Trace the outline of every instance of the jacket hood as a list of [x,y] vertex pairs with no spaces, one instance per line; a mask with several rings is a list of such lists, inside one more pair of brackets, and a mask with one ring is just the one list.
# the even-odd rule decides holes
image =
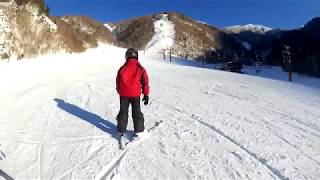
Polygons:
[[134,58],[130,58],[126,60],[125,64],[129,64],[127,65],[132,64],[140,64],[138,60]]
[[132,61],[138,61],[138,59],[134,58],[129,58],[125,60],[127,61],[126,62],[134,60]]

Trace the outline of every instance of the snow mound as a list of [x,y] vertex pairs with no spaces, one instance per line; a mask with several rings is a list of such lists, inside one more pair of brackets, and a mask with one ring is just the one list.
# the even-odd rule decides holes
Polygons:
[[155,33],[153,37],[146,47],[146,52],[154,53],[158,53],[164,51],[162,50],[167,50],[171,48],[173,46],[174,40],[175,31],[174,29],[174,25],[168,18],[168,14],[162,14],[159,20],[155,21],[154,23],[154,27]]

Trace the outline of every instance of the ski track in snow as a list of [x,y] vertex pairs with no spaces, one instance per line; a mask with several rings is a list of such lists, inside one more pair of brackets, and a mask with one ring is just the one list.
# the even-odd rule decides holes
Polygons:
[[[116,123],[115,118],[118,112],[118,96],[115,90],[115,78],[117,70],[123,63],[124,49],[107,46],[103,46],[97,49],[93,49],[81,54],[69,55],[58,55],[40,58],[42,60],[29,60],[18,62],[0,63],[0,92],[1,101],[0,106],[0,136],[1,152],[5,153],[5,159],[0,160],[0,177],[11,177],[15,179],[282,179],[317,179],[320,175],[320,97],[319,89],[256,77],[212,70],[168,64],[142,55],[140,60],[149,73],[151,92],[149,106],[141,106],[146,120],[146,128],[150,128],[156,121],[163,120],[163,124],[152,133],[153,138],[147,138],[141,143],[132,144],[124,151],[118,150]],[[130,117],[128,130],[132,130],[133,126]]]
[[[169,105],[170,104],[165,104],[165,105],[170,107],[171,108],[175,111],[182,113],[197,121],[201,124],[209,128],[219,135],[223,138],[227,139],[229,141],[233,144],[237,146],[242,150],[248,154],[250,156],[265,166],[277,177],[282,180],[285,180],[289,178],[283,176],[278,170],[272,167],[267,164],[265,159],[257,157],[258,156],[254,153],[250,151],[242,145],[240,144],[217,128],[211,125],[206,123],[201,120],[202,118],[195,115],[194,114],[190,115],[185,111]],[[231,153],[235,154],[236,156],[238,155],[233,152]],[[161,102],[159,102],[163,104],[165,103]],[[237,157],[240,158],[242,157]]]

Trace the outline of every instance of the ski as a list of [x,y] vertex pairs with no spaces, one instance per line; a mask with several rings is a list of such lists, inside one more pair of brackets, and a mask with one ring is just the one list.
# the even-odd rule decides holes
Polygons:
[[1,147],[1,143],[0,145],[0,160],[2,160],[6,158],[6,155],[2,152]]
[[156,121],[154,125],[153,127],[152,125],[152,127],[148,129],[148,133],[149,132],[155,131],[153,130],[160,125],[163,121],[164,120],[159,120],[161,121]]
[[125,139],[127,139],[123,136],[119,136],[119,148],[120,150],[124,150],[131,144],[136,142],[140,142],[140,141],[145,139],[149,137],[151,132],[152,134],[159,126],[163,121],[164,120],[159,120],[161,121],[156,121],[155,124],[144,132],[143,137],[138,138],[134,138],[134,136],[130,137],[132,138],[127,138],[130,139],[126,144]]

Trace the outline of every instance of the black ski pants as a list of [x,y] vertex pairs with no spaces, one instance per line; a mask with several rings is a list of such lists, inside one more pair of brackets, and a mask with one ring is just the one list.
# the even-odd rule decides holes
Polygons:
[[136,133],[143,132],[144,130],[144,117],[142,111],[141,113],[140,101],[140,97],[124,97],[120,96],[120,110],[117,116],[117,124],[118,132],[120,133],[124,133],[126,130],[128,122],[128,109],[130,104],[131,104],[132,110],[132,116],[134,127],[134,132]]

